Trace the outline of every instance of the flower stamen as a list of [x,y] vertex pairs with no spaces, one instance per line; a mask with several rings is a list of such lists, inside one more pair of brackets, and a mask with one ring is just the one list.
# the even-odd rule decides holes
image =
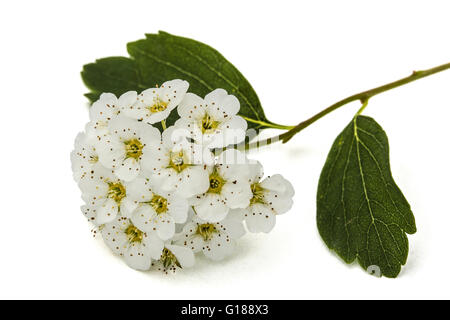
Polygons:
[[217,229],[216,228],[213,224],[208,223],[206,224],[202,224],[198,225],[196,232],[196,234],[200,235],[203,239],[204,241],[208,241],[211,240],[214,233],[218,233]]
[[201,122],[200,126],[203,134],[207,133],[211,133],[215,131],[215,129],[219,126],[220,122],[216,121],[211,118],[211,116],[206,113]]
[[189,161],[185,155],[181,149],[181,151],[172,153],[171,151],[169,165],[168,167],[172,168],[179,173],[189,166]]
[[143,232],[134,226],[135,225],[130,224],[125,231],[125,233],[128,239],[129,243],[133,243],[138,242],[138,243],[142,242],[144,234]]
[[163,265],[165,269],[167,269],[173,265],[175,265],[179,267],[180,268],[182,268],[181,265],[178,260],[172,252],[166,248],[164,248],[161,256],[160,260]]
[[88,162],[92,164],[94,164],[98,162],[99,158],[100,157],[96,156],[91,155],[90,157],[89,155],[89,159]]
[[215,193],[220,194],[223,186],[226,182],[219,174],[217,171],[214,171],[209,177],[209,188],[207,192],[208,193]]
[[168,209],[168,203],[167,199],[163,197],[158,195],[154,195],[152,199],[151,199],[149,203],[156,212],[158,215],[163,213],[167,211]]
[[161,99],[156,99],[153,105],[146,107],[151,113],[157,113],[166,110],[168,103],[165,102],[160,100]]
[[126,158],[132,158],[136,159],[136,160],[140,158],[142,154],[143,144],[137,139],[132,139],[124,142],[125,146],[126,154]]
[[113,183],[109,182],[111,183],[108,183],[109,188],[108,190],[107,197],[114,200],[116,203],[120,204],[121,200],[126,196],[126,190],[124,186],[119,182]]
[[251,189],[253,196],[250,200],[250,205],[252,205],[258,203],[262,204],[266,204],[265,198],[264,197],[265,189],[261,187],[259,183],[255,183],[251,185]]

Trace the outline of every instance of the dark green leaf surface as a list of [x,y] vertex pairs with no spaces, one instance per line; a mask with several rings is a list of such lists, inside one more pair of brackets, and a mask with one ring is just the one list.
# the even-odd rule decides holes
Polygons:
[[100,59],[93,63],[88,64],[83,67],[82,78],[85,84],[91,91],[85,95],[91,102],[97,101],[101,93],[106,92],[113,93],[119,96],[123,93],[132,90],[141,91],[147,87],[141,82],[136,64],[132,59],[123,57],[109,57],[107,58]]
[[[129,43],[127,48],[131,58],[119,57],[105,58],[83,67],[82,76],[86,86],[92,91],[86,95],[92,102],[96,100],[101,92],[111,92],[118,95],[130,90],[135,90],[139,92],[147,88],[159,85],[166,81],[179,78],[186,80],[190,83],[189,91],[203,97],[211,91],[217,88],[223,88],[238,98],[241,104],[240,115],[245,117],[248,122],[250,128],[259,129],[269,127],[271,123],[266,118],[260,102],[254,90],[242,74],[216,50],[200,42],[185,38],[174,36],[164,32],[156,34],[148,34],[145,39]],[[169,126],[179,117],[173,111],[168,120]]]
[[415,220],[407,201],[393,179],[390,169],[389,160],[389,148],[387,136],[381,127],[371,118],[357,115],[337,138],[331,149],[320,177],[317,198],[317,223],[320,235],[330,249],[335,251],[346,263],[351,263],[356,259],[365,270],[380,270],[382,275],[389,277],[396,277],[407,260],[408,252],[408,241],[406,233],[411,234],[416,233]]

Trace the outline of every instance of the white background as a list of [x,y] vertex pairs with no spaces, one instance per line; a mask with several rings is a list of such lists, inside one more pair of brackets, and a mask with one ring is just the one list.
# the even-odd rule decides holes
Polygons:
[[[389,135],[394,177],[412,206],[417,221],[418,233],[410,237],[410,254],[408,262],[397,279],[369,277],[359,266],[347,266],[326,248],[318,234],[315,222],[315,194],[320,171],[332,142],[359,107],[358,103],[347,105],[304,131],[287,144],[272,147],[251,156],[263,162],[267,174],[280,173],[292,181],[296,190],[295,205],[291,211],[278,219],[274,230],[271,234],[248,235],[240,241],[237,253],[222,263],[211,263],[199,258],[196,268],[168,276],[153,272],[143,273],[134,271],[109,252],[102,242],[91,237],[90,227],[80,212],[80,194],[71,176],[69,156],[76,135],[88,119],[86,91],[79,74],[83,65],[103,56],[126,55],[126,43],[160,30],[197,39],[216,48],[243,72],[258,93],[269,119],[284,124],[296,124],[341,98],[409,75],[411,71],[450,62],[450,25],[448,1],[114,1],[3,1],[0,7],[1,57],[0,61],[1,109],[1,143],[0,298],[135,298],[158,299],[177,298],[270,299],[331,298],[450,298],[450,257],[449,162],[450,70],[373,98],[364,113],[376,118]],[[277,132],[265,131],[267,137]]]

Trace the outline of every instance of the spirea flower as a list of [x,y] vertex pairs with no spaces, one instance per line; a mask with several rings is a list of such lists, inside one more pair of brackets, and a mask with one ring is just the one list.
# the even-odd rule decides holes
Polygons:
[[127,108],[132,105],[136,101],[137,97],[137,92],[133,91],[130,91],[123,94],[118,98],[113,94],[109,93],[104,93],[100,96],[99,100],[94,103],[91,107],[89,111],[91,121],[88,124],[86,129],[89,135],[100,135],[108,133],[108,123],[113,119],[120,113],[122,109]]
[[162,189],[160,184],[151,183],[151,180],[142,177],[138,177],[128,185],[128,197],[132,202],[129,207],[132,211],[127,213],[135,225],[146,232],[155,232],[161,240],[167,240],[173,237],[175,233],[175,223],[185,223],[188,215],[188,203],[187,199],[180,196],[173,192],[169,192]]
[[240,108],[239,100],[234,95],[228,95],[226,91],[222,89],[217,89],[206,95],[204,99],[192,93],[188,93],[178,108],[180,119],[176,122],[175,126],[181,128],[188,129],[188,134],[189,138],[210,148],[219,148],[228,146],[230,144],[237,144],[244,140],[247,127],[246,121],[241,117],[237,115]]
[[131,220],[124,217],[118,217],[111,222],[104,225],[101,229],[101,233],[104,241],[111,250],[118,255],[124,258],[125,262],[131,267],[138,270],[147,270],[151,267],[152,259],[159,259],[161,253],[164,247],[160,241],[156,240],[152,240],[152,236],[141,230],[134,225]]
[[[196,253],[218,262],[231,255],[238,239],[245,234],[245,225],[250,232],[269,232],[275,224],[276,216],[284,213],[291,208],[294,192],[291,184],[278,174],[264,179],[261,163],[247,159],[246,155],[230,146],[244,140],[247,122],[239,114],[239,100],[222,89],[214,90],[203,99],[187,91],[189,84],[182,80],[171,80],[158,87],[148,89],[140,93],[129,91],[118,97],[109,93],[103,93],[90,109],[90,119],[83,132],[76,137],[74,149],[71,154],[73,176],[80,189],[83,203],[81,210],[90,223],[95,224],[95,233],[100,233],[106,245],[132,268],[139,270],[155,269],[166,273],[194,266]],[[165,120],[176,107],[180,116],[175,125],[166,128]],[[162,132],[152,125],[161,122]]]
[[249,205],[252,194],[248,178],[248,165],[246,157],[239,151],[235,149],[229,149],[220,154],[215,164],[208,168],[208,177],[209,185],[207,191],[192,198],[191,202],[198,216],[203,219],[214,222],[222,221],[227,215],[230,209],[245,208]]
[[98,136],[95,144],[99,157],[99,161],[106,167],[112,169],[117,176],[125,181],[130,181],[136,178],[139,174],[141,170],[141,160],[150,148],[150,146],[157,144],[161,140],[159,130],[147,124],[130,119],[120,115],[109,122],[108,127],[109,134]]
[[259,162],[249,166],[249,181],[251,185],[252,196],[250,200],[250,204],[247,208],[235,210],[234,213],[240,216],[246,223],[247,228],[251,232],[262,232],[269,233],[273,228],[276,221],[276,216],[285,213],[290,210],[293,204],[292,198],[294,195],[294,190],[291,183],[278,174],[268,177],[261,181],[263,174],[263,168]]
[[134,103],[123,108],[124,113],[131,118],[139,120],[151,124],[160,122],[168,117],[170,113],[183,99],[189,86],[188,81],[176,80],[164,82],[159,88],[150,88],[144,91],[139,95]]
[[232,254],[236,244],[236,240],[244,235],[245,231],[242,221],[234,218],[228,217],[220,222],[213,222],[202,220],[195,214],[190,222],[186,223],[181,233],[177,235],[178,240],[177,243],[191,249],[194,253],[203,252],[204,255],[212,260],[219,261]]
[[190,249],[186,248],[182,246],[165,243],[159,259],[153,262],[152,266],[156,269],[165,273],[171,272],[175,272],[179,268],[188,268],[192,267],[195,263],[195,259],[194,252]]
[[71,154],[71,159],[73,175],[75,181],[78,182],[99,170],[102,170],[102,166],[99,161],[99,157],[95,147],[89,140],[88,136],[84,133],[79,133],[76,138],[75,141],[74,149]]
[[143,155],[143,164],[147,171],[160,181],[163,189],[168,190],[173,190],[180,195],[186,198],[205,192],[209,188],[209,183],[207,165],[213,162],[213,157],[212,153],[198,145],[189,142],[177,134],[179,130],[172,126],[166,129],[162,134],[162,140],[159,144],[149,147],[149,152]]
[[127,188],[127,183],[116,176],[112,171],[105,168],[103,168],[90,174],[79,182],[79,186],[82,193],[82,198],[86,204],[83,210],[85,214],[94,224],[99,225],[110,222],[115,219],[119,212],[126,206]]

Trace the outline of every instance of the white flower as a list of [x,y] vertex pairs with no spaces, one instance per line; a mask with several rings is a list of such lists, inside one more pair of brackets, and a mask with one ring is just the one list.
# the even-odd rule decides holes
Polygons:
[[123,109],[124,114],[132,118],[148,123],[153,124],[166,119],[174,108],[176,108],[185,95],[190,83],[186,81],[180,80],[175,80],[164,82],[159,88],[151,88],[144,91],[138,96],[134,104]]
[[278,174],[268,177],[261,181],[263,174],[263,169],[260,163],[249,166],[250,170],[250,176],[249,180],[251,184],[252,196],[249,207],[243,209],[233,210],[233,215],[235,214],[245,220],[248,230],[255,233],[260,232],[269,233],[273,228],[276,221],[276,216],[284,213],[290,210],[293,204],[292,198],[294,195],[294,190],[291,183]]
[[105,167],[113,169],[114,173],[121,179],[125,181],[130,181],[137,177],[141,169],[141,162],[143,155],[148,152],[150,145],[157,145],[161,140],[161,136],[159,130],[150,125],[119,115],[114,119],[109,122],[108,126],[109,134],[102,136],[98,136],[95,146],[99,155],[99,160]]
[[71,161],[74,180],[78,182],[83,179],[90,175],[94,174],[97,170],[101,170],[102,166],[98,160],[99,160],[98,154],[94,146],[90,143],[88,138],[85,133],[79,133],[75,140],[74,149],[71,154]]
[[127,204],[126,198],[127,194],[127,183],[119,179],[113,174],[111,170],[103,169],[90,174],[79,182],[79,186],[82,192],[82,197],[86,204],[81,208],[86,217],[92,222],[97,225],[101,225],[113,221],[119,213],[126,208]]
[[191,249],[196,253],[202,251],[206,257],[216,261],[221,260],[229,255],[233,252],[235,245],[235,240],[241,237],[245,234],[245,230],[241,221],[239,220],[228,217],[224,220],[220,222],[207,222],[194,215],[193,219],[185,225],[182,232],[177,235],[178,240],[177,243]]
[[177,135],[177,131],[173,126],[166,129],[162,134],[162,141],[157,145],[153,145],[149,148],[149,152],[144,154],[142,158],[142,162],[145,169],[153,175],[153,179],[157,179],[164,190],[170,191],[175,190],[182,197],[188,198],[206,191],[209,186],[207,163],[211,163],[213,159],[213,155],[207,150],[203,150],[201,146],[190,143],[183,138],[180,139]]
[[95,136],[105,134],[108,132],[108,123],[118,115],[121,111],[121,110],[130,106],[136,102],[137,96],[137,92],[133,91],[130,91],[123,94],[118,98],[112,93],[103,93],[98,100],[91,106],[89,111],[90,115],[90,123],[87,124],[86,130],[88,134]]
[[187,93],[185,97],[178,107],[178,112],[181,118],[175,122],[175,126],[181,128],[187,128],[189,132],[189,138],[193,139],[194,141],[210,148],[218,148],[225,147],[231,144],[236,144],[242,142],[245,138],[245,134],[247,127],[247,122],[241,117],[237,115],[240,108],[239,100],[234,95],[228,95],[226,91],[222,89],[217,89],[206,95],[205,100],[192,93]]
[[168,243],[164,244],[164,247],[158,261],[153,262],[153,267],[157,269],[166,273],[170,271],[175,272],[177,268],[188,268],[192,267],[195,263],[195,257],[193,251],[189,249],[182,246],[172,244]]
[[[115,253],[122,257],[129,266],[138,270],[147,270],[153,267],[167,273],[176,269],[191,267],[195,262],[195,253],[201,253],[213,261],[222,260],[231,254],[236,245],[236,240],[245,234],[245,224],[250,232],[268,232],[274,227],[276,215],[285,213],[291,208],[294,191],[291,184],[280,175],[274,175],[263,180],[263,169],[259,162],[250,162],[245,154],[235,149],[225,147],[243,142],[248,124],[239,115],[239,100],[222,89],[214,90],[203,99],[191,93],[186,93],[189,85],[185,80],[166,81],[160,88],[149,88],[139,95],[134,91],[126,92],[118,98],[112,93],[103,93],[90,109],[90,121],[86,126],[85,132],[78,134],[71,156],[73,175],[81,191],[84,204],[81,209],[87,219],[95,225],[94,234],[100,232],[107,246]],[[165,120],[176,106],[181,118],[172,126],[166,129]],[[163,133],[151,125],[162,121]],[[222,152],[216,157],[211,150],[216,148]]]
[[215,222],[223,220],[227,215],[230,209],[245,208],[249,205],[252,194],[248,180],[248,161],[243,153],[235,149],[228,149],[220,154],[215,165],[208,167],[209,179],[209,187],[205,193],[196,196],[192,198],[191,203],[199,217],[205,220]]
[[139,229],[127,218],[119,216],[113,221],[104,225],[101,229],[101,233],[104,241],[113,252],[123,257],[126,263],[132,268],[139,270],[147,270],[151,267],[152,259],[159,259],[159,258],[164,247],[162,242],[154,236],[148,234]]
[[185,223],[188,213],[188,201],[172,192],[165,191],[157,184],[153,183],[147,178],[139,177],[129,183],[127,190],[127,201],[131,201],[127,209],[132,211],[126,214],[138,228],[146,232],[155,232],[161,240],[167,240],[172,238],[175,233],[175,223]]

